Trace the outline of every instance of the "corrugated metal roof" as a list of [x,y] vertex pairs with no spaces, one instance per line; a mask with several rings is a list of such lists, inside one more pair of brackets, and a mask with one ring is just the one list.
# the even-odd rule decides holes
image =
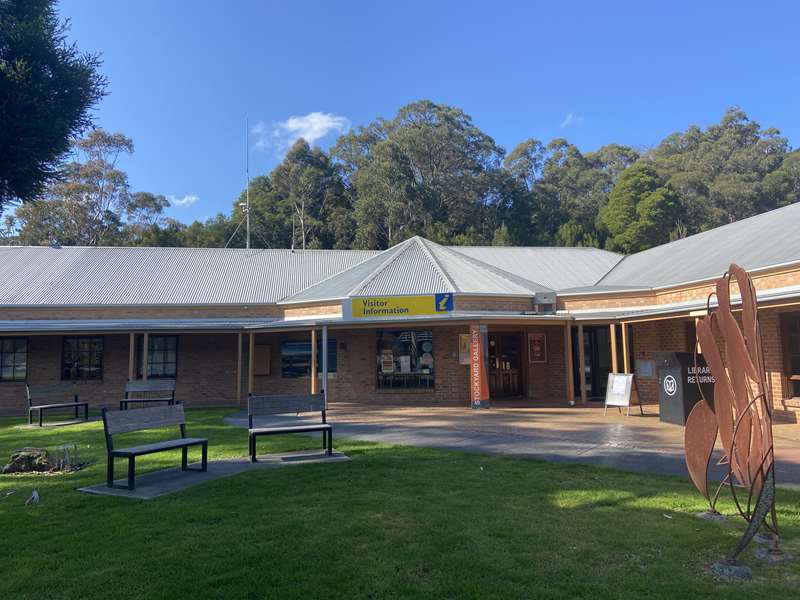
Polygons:
[[262,250],[190,248],[49,247],[0,247],[0,306],[173,305],[260,304],[346,298],[351,296],[419,294],[447,292],[469,294],[531,296],[538,292],[554,290],[566,293],[596,293],[627,289],[660,287],[717,277],[734,261],[748,270],[800,261],[800,237],[796,232],[800,211],[798,203],[623,258],[617,254],[593,248],[499,247],[445,247],[416,236],[385,251],[339,250]]
[[64,247],[0,247],[0,305],[86,305],[245,304],[274,303],[323,279],[379,254],[373,251],[310,250],[305,251],[184,248]]
[[613,268],[599,283],[605,287],[622,286],[661,287],[718,277],[725,272],[731,263],[736,263],[748,270],[793,262],[800,260],[800,236],[797,231],[800,220],[800,203],[791,205],[704,232],[628,256]]
[[553,290],[537,281],[531,280],[460,252],[458,247],[447,247],[436,244],[427,240],[421,239],[421,243],[425,245],[439,265],[452,281],[456,292],[468,294],[491,294],[532,295],[537,292],[552,292]]
[[230,330],[234,331],[267,326],[276,320],[263,318],[257,319],[195,318],[197,319],[98,319],[84,320],[72,319],[0,320],[0,331],[8,333],[65,332],[79,333],[99,331],[110,332],[167,331],[223,331]]
[[538,291],[551,291],[546,287],[473,258],[459,253],[455,249],[442,246],[420,237],[413,237],[389,249],[380,255],[353,267],[291,297],[286,301],[294,302],[374,295],[426,294],[447,292],[468,294],[513,295],[531,296]]
[[591,286],[599,280],[622,259],[623,255],[595,248],[541,247],[453,247],[454,250],[557,291],[568,288]]
[[415,237],[402,242],[400,251],[395,253],[391,260],[383,265],[366,279],[350,291],[350,296],[380,295],[394,295],[447,292],[452,292],[456,291],[447,276],[436,264],[420,239]]

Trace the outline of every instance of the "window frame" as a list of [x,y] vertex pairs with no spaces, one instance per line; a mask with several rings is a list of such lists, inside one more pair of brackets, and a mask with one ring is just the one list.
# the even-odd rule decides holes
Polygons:
[[[283,379],[298,379],[311,378],[311,340],[290,340],[282,340],[280,344],[280,377]],[[285,362],[285,356],[284,349],[287,344],[308,344],[308,364],[307,373],[292,375],[287,375],[287,368]],[[338,370],[338,341],[334,338],[328,338],[328,378],[335,377]],[[322,342],[321,337],[317,337],[317,376],[322,376]]]
[[[148,334],[148,363],[147,368],[148,370],[147,379],[173,379],[177,380],[179,365],[179,356],[180,336],[176,334],[160,335]],[[175,362],[175,371],[174,375],[153,375],[151,371],[152,358],[154,353],[152,346],[153,340],[157,338],[175,338]],[[143,344],[144,336],[139,336],[136,341],[136,376],[137,380],[143,379]],[[160,362],[162,366],[171,363],[165,362]]]
[[[0,338],[0,384],[5,383],[23,383],[27,381],[28,367],[28,347],[29,341],[27,336],[4,336]],[[4,352],[2,348],[2,341],[9,340],[15,343],[19,341],[24,341],[25,345],[24,352],[24,375],[21,379],[16,377],[16,372],[19,367],[16,358],[19,353],[16,349],[10,352]],[[2,373],[4,362],[3,357],[9,355],[13,356],[11,365],[12,373],[12,377],[8,379],[3,378]]]
[[[78,335],[76,336],[62,336],[60,374],[61,381],[103,381],[104,377],[105,339],[103,335]],[[65,364],[67,340],[76,340],[76,350],[80,356],[80,352],[77,348],[80,340],[95,340],[99,341],[100,347],[99,374],[97,377],[83,377],[79,376],[80,368],[68,376],[65,376]],[[97,354],[96,348],[93,354]]]
[[[435,392],[436,382],[435,337],[433,328],[428,329],[412,328],[386,329],[375,330],[375,337],[373,348],[375,352],[376,368],[375,375],[373,380],[376,392],[423,393]],[[430,334],[429,340],[432,345],[430,352],[433,361],[429,374],[421,371],[413,371],[406,373],[393,372],[391,377],[392,381],[403,379],[405,384],[399,386],[391,385],[382,385],[381,378],[387,376],[381,372],[381,350],[380,346],[381,340],[385,334],[395,335],[395,339],[405,333],[412,332]],[[415,378],[417,382],[415,385],[408,385],[408,379]],[[425,379],[427,384],[421,382]]]
[[790,399],[796,399],[800,397],[795,391],[796,387],[800,387],[800,373],[794,373],[792,366],[792,354],[790,350],[790,337],[789,328],[792,321],[796,322],[800,331],[800,312],[789,312],[780,315],[780,325],[783,368],[783,373],[786,383],[786,397]]

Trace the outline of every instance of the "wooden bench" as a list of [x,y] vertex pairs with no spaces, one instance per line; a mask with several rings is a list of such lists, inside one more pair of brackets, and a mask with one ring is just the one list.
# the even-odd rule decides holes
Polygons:
[[[296,433],[322,432],[322,445],[328,456],[332,455],[332,425],[326,422],[326,405],[323,393],[313,395],[272,395],[250,396],[248,400],[248,424],[250,460],[256,463],[256,437],[263,436]],[[293,413],[297,414],[306,412],[321,412],[321,423],[302,424],[268,427],[254,427],[253,418],[259,416],[276,415]]]
[[[77,421],[79,417],[79,410],[83,408],[84,420],[88,421],[88,402],[79,401],[77,387],[73,381],[55,384],[45,385],[26,385],[26,393],[28,404],[28,423],[32,425],[34,412],[38,412],[38,426],[43,427],[43,415],[46,410],[57,410],[74,409],[74,416]],[[33,404],[41,399],[58,399],[62,402],[48,402],[40,404]]]
[[[135,486],[135,460],[137,456],[178,449],[182,449],[181,470],[207,471],[207,439],[186,437],[185,419],[183,405],[179,402],[168,406],[147,407],[137,410],[113,411],[103,408],[102,412],[107,448],[107,486],[133,490]],[[114,435],[165,427],[176,426],[180,428],[180,438],[172,439],[119,449],[114,448]],[[114,484],[114,458],[128,458],[127,486],[118,486]],[[201,467],[192,469],[188,468],[188,447],[202,445]]]
[[119,406],[120,410],[127,410],[130,404],[144,404],[165,403],[169,405],[175,404],[175,397],[176,381],[173,379],[152,379],[148,380],[134,380],[126,382],[124,397],[120,402]]

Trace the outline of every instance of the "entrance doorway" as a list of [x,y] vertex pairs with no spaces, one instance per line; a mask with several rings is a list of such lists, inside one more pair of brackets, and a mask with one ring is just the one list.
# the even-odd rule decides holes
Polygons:
[[[608,326],[583,326],[584,340],[585,368],[584,376],[586,383],[587,395],[590,400],[601,400],[605,398],[608,376],[611,371],[610,331]],[[580,395],[580,373],[578,347],[578,327],[573,327],[572,335],[573,347],[574,383],[576,395]],[[618,346],[618,356],[621,356],[621,341],[618,336],[617,342]]]
[[489,383],[490,397],[494,398],[518,396],[522,395],[521,366],[521,334],[517,333],[489,334],[488,338],[489,370]]

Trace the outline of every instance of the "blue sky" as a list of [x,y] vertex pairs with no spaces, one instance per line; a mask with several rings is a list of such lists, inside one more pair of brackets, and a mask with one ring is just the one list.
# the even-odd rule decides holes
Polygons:
[[800,3],[792,2],[508,2],[428,1],[376,2],[312,1],[254,2],[236,1],[62,0],[59,13],[72,19],[71,36],[84,51],[102,52],[110,93],[97,108],[96,123],[109,130],[123,132],[134,140],[137,152],[123,163],[134,189],[166,194],[177,201],[169,213],[185,222],[227,211],[244,186],[245,118],[249,118],[250,175],[267,173],[279,162],[287,144],[301,132],[316,138],[317,145],[327,148],[339,132],[381,116],[391,118],[402,104],[424,98],[461,107],[506,150],[530,136],[545,140],[564,136],[585,151],[613,142],[645,147],[690,124],[706,125],[718,121],[727,106],[738,105],[763,126],[777,126],[796,148],[800,143],[800,72],[797,41]]

